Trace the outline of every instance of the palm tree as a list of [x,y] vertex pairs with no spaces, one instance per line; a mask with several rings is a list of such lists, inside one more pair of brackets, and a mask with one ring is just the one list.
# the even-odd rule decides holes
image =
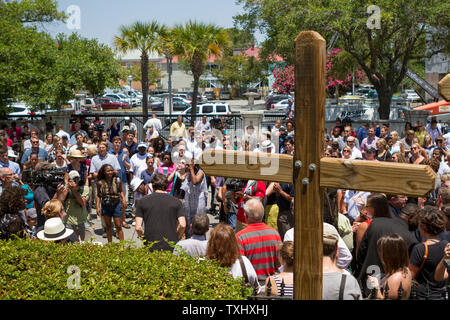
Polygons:
[[163,24],[160,31],[161,41],[159,46],[158,51],[165,56],[166,60],[167,67],[168,81],[168,87],[169,109],[169,118],[171,123],[172,113],[172,68],[174,52],[174,42],[173,29],[168,28]]
[[184,58],[189,64],[194,79],[194,83],[191,114],[191,126],[194,126],[196,115],[197,97],[200,77],[204,71],[205,65],[208,59],[212,54],[220,58],[225,48],[231,45],[228,32],[224,29],[212,24],[207,24],[190,21],[183,25],[176,25],[173,30],[174,53]]
[[119,28],[120,32],[120,36],[115,36],[114,43],[115,48],[124,53],[130,50],[139,50],[141,54],[141,79],[143,98],[142,104],[144,123],[148,120],[148,96],[149,88],[148,71],[149,57],[152,51],[156,51],[160,44],[160,34],[161,26],[156,20],[149,23],[146,23],[138,21],[128,26],[122,26]]

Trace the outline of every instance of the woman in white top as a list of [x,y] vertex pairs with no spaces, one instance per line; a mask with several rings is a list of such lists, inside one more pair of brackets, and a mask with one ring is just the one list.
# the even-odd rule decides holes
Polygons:
[[205,213],[208,195],[208,191],[207,187],[206,176],[202,170],[200,169],[199,165],[194,163],[194,159],[191,159],[191,163],[188,167],[188,173],[187,177],[183,183],[181,189],[185,191],[184,204],[184,208],[187,226],[185,231],[187,238],[191,236],[191,231],[189,225],[196,213]]
[[388,141],[390,148],[389,152],[390,152],[391,155],[395,153],[400,152],[403,154],[404,154],[404,147],[403,143],[401,143],[399,135],[397,131],[392,131],[390,134],[391,139]]
[[206,258],[217,260],[222,267],[229,267],[231,276],[235,279],[239,277],[246,281],[244,274],[247,274],[247,282],[251,284],[254,288],[259,288],[256,272],[253,266],[248,258],[240,255],[240,251],[235,233],[231,226],[222,222],[217,225],[211,232],[206,251]]

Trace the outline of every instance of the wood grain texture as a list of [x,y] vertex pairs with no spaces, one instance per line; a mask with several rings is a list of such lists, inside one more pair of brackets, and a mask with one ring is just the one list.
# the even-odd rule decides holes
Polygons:
[[446,101],[450,101],[450,74],[447,74],[444,78],[439,81],[438,88],[439,95],[443,97]]
[[347,189],[372,192],[411,196],[424,196],[435,189],[435,185],[436,173],[427,165],[421,165],[386,162],[359,160],[348,160],[332,158],[322,158],[320,162],[320,181],[321,187],[325,187],[341,189]]
[[[303,165],[299,170],[294,169],[293,173],[295,188],[294,214],[295,218],[294,235],[295,250],[294,277],[294,300],[322,300],[322,266],[323,212],[323,193],[320,187],[319,163],[323,148],[325,123],[325,80],[326,42],[320,34],[314,31],[306,31],[300,33],[295,41],[296,52],[295,61],[295,150],[294,161],[301,161]],[[309,171],[309,164],[316,164],[317,170]],[[308,179],[308,185],[302,184],[302,179]]]
[[292,183],[293,180],[292,175],[292,156],[287,155],[250,152],[240,152],[228,150],[205,150],[199,160],[200,167],[208,176],[212,176],[250,180],[273,181],[284,183]]

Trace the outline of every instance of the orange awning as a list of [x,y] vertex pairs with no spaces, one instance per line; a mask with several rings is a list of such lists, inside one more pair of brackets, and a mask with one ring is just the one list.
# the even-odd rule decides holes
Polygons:
[[429,110],[431,111],[430,115],[435,115],[439,114],[448,113],[450,112],[450,102],[449,102],[445,100],[440,100],[440,101],[424,105],[414,108],[414,110]]

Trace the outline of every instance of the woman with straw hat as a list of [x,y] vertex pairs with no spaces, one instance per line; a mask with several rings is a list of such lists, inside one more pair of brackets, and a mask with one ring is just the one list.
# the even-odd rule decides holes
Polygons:
[[69,172],[74,170],[78,172],[80,176],[80,180],[82,184],[88,186],[88,172],[87,167],[85,163],[86,157],[80,150],[75,149],[71,152],[69,156],[67,157],[70,162],[67,166],[67,170],[65,178],[67,184],[69,180]]

